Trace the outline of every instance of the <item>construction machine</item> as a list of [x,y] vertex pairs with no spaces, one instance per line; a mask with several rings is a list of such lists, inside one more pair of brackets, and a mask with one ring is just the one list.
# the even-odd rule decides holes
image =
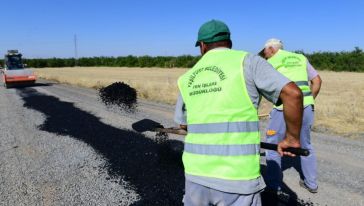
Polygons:
[[4,86],[7,88],[14,85],[31,85],[35,83],[36,79],[36,77],[33,71],[29,69],[27,69],[25,64],[23,64],[22,58],[22,54],[17,51],[19,50],[7,50],[9,51],[5,54],[4,61],[4,65],[1,71],[3,79]]

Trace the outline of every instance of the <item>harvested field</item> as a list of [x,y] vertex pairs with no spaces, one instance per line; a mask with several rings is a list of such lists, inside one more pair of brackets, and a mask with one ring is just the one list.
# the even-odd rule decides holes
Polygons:
[[[150,68],[121,68],[99,67],[80,67],[76,68],[53,68],[35,69],[36,73],[42,78],[59,82],[85,87],[98,89],[115,82],[121,81],[126,83],[136,89],[138,93],[138,97],[155,101],[171,104],[175,103],[178,91],[176,82],[179,76],[183,74],[187,69],[172,69]],[[364,138],[364,73],[340,72],[319,71],[323,81],[322,88],[316,102],[316,120],[314,128],[316,131],[327,132],[332,132],[343,136],[355,138]],[[268,102],[263,101],[260,109],[260,113],[268,113],[271,107]]]
[[364,138],[364,73],[342,72],[330,72],[326,71],[322,73],[323,84],[321,91],[317,99],[316,110],[316,128],[327,128],[337,132],[342,135],[354,137],[360,137]]
[[35,69],[37,75],[42,78],[59,82],[83,87],[99,89],[99,88],[107,86],[115,82],[124,82],[137,90],[139,98],[147,99],[159,102],[163,102],[171,104],[174,104],[177,96],[177,78],[187,70],[183,69],[172,69],[150,68],[125,68],[91,67],[79,67],[77,68],[53,68]]

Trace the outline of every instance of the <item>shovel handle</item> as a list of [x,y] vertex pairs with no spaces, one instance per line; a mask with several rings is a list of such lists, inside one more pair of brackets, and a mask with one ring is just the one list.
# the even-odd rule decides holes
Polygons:
[[[296,155],[303,156],[307,156],[311,153],[306,149],[300,148],[294,148],[290,147],[292,148],[287,148],[283,151],[286,151]],[[277,144],[273,144],[264,142],[261,142],[261,148],[271,150],[277,151],[278,144],[277,146]]]
[[179,128],[174,128],[174,127],[172,128],[155,128],[155,131],[158,132],[162,132],[175,134],[182,135],[187,135],[187,131]]
[[[174,127],[170,128],[165,128],[159,123],[149,119],[144,119],[137,122],[133,123],[132,127],[135,131],[140,132],[150,131],[159,132],[171,133],[179,135],[187,135],[187,131],[183,129]],[[311,153],[306,149],[298,148],[288,148],[284,150],[290,152],[293,154],[301,156],[307,156]],[[271,150],[277,151],[277,145],[264,142],[261,142],[261,148]],[[260,115],[263,116],[267,116],[265,115]]]
[[[181,135],[187,135],[187,131],[179,128],[171,127],[173,128],[155,128],[156,133],[157,132],[161,132],[170,133]],[[292,148],[287,148],[283,151],[286,151],[296,155],[303,156],[307,156],[309,155],[309,151],[306,149],[298,148],[294,148],[290,147]],[[261,142],[261,148],[271,150],[277,151],[277,144],[273,144],[264,142]]]

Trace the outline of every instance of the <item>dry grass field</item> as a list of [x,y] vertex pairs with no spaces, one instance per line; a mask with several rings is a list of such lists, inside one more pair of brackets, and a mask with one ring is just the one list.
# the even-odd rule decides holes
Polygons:
[[323,82],[322,88],[316,102],[316,122],[315,124],[316,128],[327,128],[340,134],[352,137],[364,137],[364,73],[342,72],[326,72],[320,72]]
[[[81,67],[77,68],[53,68],[35,69],[38,76],[45,79],[53,80],[58,82],[97,89],[117,81],[122,81],[137,89],[139,98],[147,99],[159,102],[163,102],[171,104],[175,104],[177,93],[177,78],[187,70],[185,69],[138,68],[120,68],[98,67],[90,67],[86,68]],[[318,131],[331,132],[349,137],[364,137],[364,73],[336,72],[321,71],[320,74],[323,80],[322,88],[316,102],[315,124],[314,129]],[[260,113],[268,113],[271,107],[269,103],[263,101],[260,109]]]
[[147,99],[159,102],[164,102],[169,104],[173,104],[175,103],[178,90],[177,87],[177,80],[179,76],[183,74],[186,70],[182,69],[172,69],[150,68],[137,68],[93,67],[79,67],[75,68],[54,68],[34,69],[37,75],[42,78],[68,84],[97,89],[111,84],[115,82],[120,81],[128,84],[137,90],[139,98]]

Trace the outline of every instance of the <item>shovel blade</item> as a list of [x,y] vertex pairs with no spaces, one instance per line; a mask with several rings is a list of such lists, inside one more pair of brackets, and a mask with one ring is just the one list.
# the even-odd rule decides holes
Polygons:
[[164,128],[163,125],[162,125],[159,123],[150,119],[145,119],[141,120],[132,124],[132,127],[135,131],[140,132],[152,131],[156,131],[156,128]]

